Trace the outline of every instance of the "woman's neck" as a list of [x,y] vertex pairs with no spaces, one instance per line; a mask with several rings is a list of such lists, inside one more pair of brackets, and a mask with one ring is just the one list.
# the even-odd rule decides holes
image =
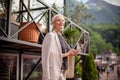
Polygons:
[[61,35],[61,31],[56,29],[55,30],[58,35]]

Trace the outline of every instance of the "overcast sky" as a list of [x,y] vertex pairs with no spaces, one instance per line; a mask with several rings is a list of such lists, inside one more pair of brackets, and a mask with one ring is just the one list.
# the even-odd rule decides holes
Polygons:
[[103,0],[114,5],[120,6],[120,0]]
[[[111,4],[115,5],[120,6],[120,0],[103,0]],[[76,1],[81,1],[85,3],[86,2],[90,0],[78,0]],[[97,1],[98,0],[96,0],[96,1]]]
[[[55,3],[59,6],[63,6],[63,1],[65,0],[41,0],[43,1],[47,3],[47,4],[51,4]],[[120,6],[120,0],[103,0],[111,4],[115,5]],[[81,1],[85,3],[90,0],[78,0],[76,1]],[[65,1],[70,1],[68,0],[67,0]],[[96,0],[96,1],[97,1],[98,0]]]
[[60,7],[63,6],[63,1],[65,0],[41,0],[45,2],[49,5],[54,4],[52,3],[58,4],[56,5]]

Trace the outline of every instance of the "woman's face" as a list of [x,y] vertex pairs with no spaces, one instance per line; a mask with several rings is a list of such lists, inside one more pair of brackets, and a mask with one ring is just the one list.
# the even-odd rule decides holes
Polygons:
[[64,20],[63,16],[57,16],[54,21],[53,24],[55,30],[57,30],[62,31],[60,30],[64,29],[65,20]]

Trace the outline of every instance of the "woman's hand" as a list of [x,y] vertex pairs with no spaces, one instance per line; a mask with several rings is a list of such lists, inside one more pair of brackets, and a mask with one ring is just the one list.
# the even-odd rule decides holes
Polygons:
[[72,49],[71,50],[66,53],[65,53],[61,55],[62,57],[73,56],[77,55],[78,51],[79,50]]
[[72,50],[68,51],[69,56],[72,55],[73,56],[77,55],[78,51],[79,50],[71,49]]

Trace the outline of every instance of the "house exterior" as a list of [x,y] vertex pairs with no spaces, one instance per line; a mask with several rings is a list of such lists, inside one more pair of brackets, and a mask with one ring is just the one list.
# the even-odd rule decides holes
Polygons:
[[105,65],[109,64],[110,65],[118,63],[117,62],[117,54],[113,52],[110,50],[105,52],[104,52],[96,56],[96,59],[99,60],[100,64],[104,64],[102,65],[107,64]]

